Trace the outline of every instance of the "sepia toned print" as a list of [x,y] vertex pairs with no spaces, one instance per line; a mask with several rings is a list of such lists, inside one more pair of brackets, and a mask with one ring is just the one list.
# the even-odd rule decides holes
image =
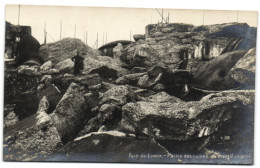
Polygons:
[[4,131],[3,148],[5,161],[87,162],[167,163],[189,164],[193,163],[208,164],[254,164],[254,119],[257,12],[251,11],[190,10],[172,9],[111,8],[103,7],[79,7],[8,5],[6,7],[4,69]]

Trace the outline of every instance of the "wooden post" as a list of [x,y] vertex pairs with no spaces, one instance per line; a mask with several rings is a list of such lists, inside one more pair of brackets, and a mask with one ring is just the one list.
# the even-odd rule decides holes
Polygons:
[[88,32],[86,32],[86,46],[87,44],[88,36]]
[[60,22],[60,41],[62,37],[62,19]]
[[107,32],[106,34],[106,44],[107,42]]
[[203,26],[204,24],[204,9],[203,11]]
[[102,38],[103,42],[102,40],[102,45],[104,45],[104,31],[103,33],[103,40]]
[[130,40],[131,42],[132,34],[131,29],[130,31]]
[[20,24],[20,4],[18,7],[18,27]]
[[[162,13],[160,13],[160,11],[156,9],[156,10],[161,17],[162,21],[160,22],[163,23],[163,19],[166,23],[167,21],[163,16],[163,10],[162,8]],[[159,25],[159,21],[158,19],[158,23]]]
[[85,44],[85,40],[86,38],[85,37],[86,35],[84,31],[83,41]]
[[150,24],[152,24],[152,18],[153,14],[153,10],[152,8],[151,15],[151,19]]
[[44,43],[45,45],[47,41],[47,37],[46,26],[46,20],[44,23]]
[[98,49],[98,32],[97,34],[97,45],[96,45]]
[[163,23],[163,17],[164,19],[163,14],[163,8],[162,10],[162,14],[161,23]]
[[74,38],[76,38],[76,25],[75,23],[74,34]]
[[237,24],[238,22],[238,10],[237,12]]
[[95,48],[97,40],[96,40],[93,46],[93,50]]

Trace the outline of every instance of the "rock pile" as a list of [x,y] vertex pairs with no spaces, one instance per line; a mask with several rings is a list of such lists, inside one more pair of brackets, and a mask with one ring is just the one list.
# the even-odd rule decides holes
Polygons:
[[[15,71],[5,74],[6,89],[11,91],[4,94],[7,99],[5,103],[4,160],[28,160],[38,161],[42,160],[57,161],[116,161],[125,162],[132,161],[137,162],[141,161],[148,162],[148,159],[134,157],[134,153],[145,153],[169,156],[152,161],[173,162],[171,154],[183,154],[187,153],[206,154],[211,150],[221,153],[227,151],[231,154],[233,149],[242,147],[242,143],[235,139],[245,136],[252,138],[254,134],[248,134],[245,127],[253,127],[254,91],[255,59],[256,49],[238,50],[232,47],[230,38],[222,38],[230,25],[205,26],[195,27],[191,25],[175,24],[164,27],[148,25],[148,36],[136,36],[137,40],[124,49],[120,44],[114,48],[114,57],[100,56],[98,51],[90,48],[77,39],[64,39],[58,42],[41,46],[40,54],[45,62],[42,66],[21,66]],[[193,58],[195,45],[205,47],[212,37],[209,46],[225,41],[225,53],[221,54],[215,58],[204,60]],[[74,65],[70,58],[75,55],[77,48],[84,59],[84,66],[81,74],[76,76],[72,72]],[[27,98],[31,96],[30,107],[25,109],[13,99],[18,95]],[[17,108],[31,113],[20,119],[21,114],[16,111]],[[252,139],[245,142],[248,148],[252,148]],[[215,147],[219,144],[225,147],[225,151]],[[186,159],[176,160],[174,162],[182,162]],[[206,51],[205,55],[210,55],[210,51]],[[20,104],[25,104],[21,97]],[[238,38],[236,32],[233,38]],[[242,117],[248,114],[248,118]],[[235,132],[229,131],[234,128]],[[236,122],[233,126],[231,122]]]
[[68,58],[70,58],[76,55],[77,49],[80,53],[80,55],[92,56],[96,56],[100,55],[99,51],[95,50],[88,46],[83,43],[80,39],[69,38],[65,38],[61,40],[53,43],[49,43],[45,45],[42,45],[39,50],[39,55],[41,59],[45,62],[49,60],[50,60],[55,64]]

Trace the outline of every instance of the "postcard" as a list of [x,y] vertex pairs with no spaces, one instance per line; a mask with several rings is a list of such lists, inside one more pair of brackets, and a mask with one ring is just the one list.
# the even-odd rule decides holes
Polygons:
[[178,9],[93,7],[18,5],[6,5],[4,68],[4,127],[3,152],[4,161],[78,162],[149,163],[202,164],[254,164],[254,121],[257,15],[255,11],[192,10]]

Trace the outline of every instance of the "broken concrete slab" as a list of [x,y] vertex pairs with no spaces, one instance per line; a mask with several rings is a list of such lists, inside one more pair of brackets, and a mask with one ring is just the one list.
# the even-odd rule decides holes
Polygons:
[[122,114],[121,107],[117,106],[113,104],[103,104],[99,109],[98,115],[88,121],[84,128],[84,129],[81,130],[78,136],[82,136],[87,134],[91,132],[95,132],[99,130],[102,127],[104,127],[107,131],[110,130],[114,129],[121,120],[122,118]]
[[40,68],[41,71],[46,71],[50,70],[53,66],[52,61],[48,61],[44,63]]
[[229,73],[230,71],[235,65],[247,52],[247,50],[236,50],[238,51],[229,52],[224,54],[217,57],[203,65],[198,65],[200,66],[199,70],[194,73],[193,76],[193,83],[200,86],[201,88],[209,90],[218,90],[233,89],[238,87],[239,86],[235,80],[230,77]]
[[63,84],[68,85],[73,82],[83,85],[90,86],[94,86],[100,84],[101,84],[101,80],[99,75],[97,74],[82,74],[77,76],[71,75],[67,75],[62,78],[61,79]]
[[28,65],[21,65],[23,66],[19,66],[18,69],[18,73],[19,75],[30,76],[38,76],[42,73],[39,72],[39,68],[37,66],[33,66],[29,67]]
[[145,72],[143,73],[136,73],[125,75],[121,77],[116,80],[116,84],[123,84],[136,85],[139,79],[146,74],[148,73]]
[[121,106],[125,104],[130,101],[135,101],[135,96],[133,92],[128,86],[122,85],[117,85],[106,91],[108,92],[103,93],[99,96],[100,100],[99,104],[101,105],[104,104],[113,104]]
[[230,71],[231,78],[240,83],[241,86],[244,86],[243,89],[253,89],[255,85],[255,81],[256,59],[256,49],[254,48],[252,49],[251,49],[238,61]]
[[70,72],[68,73],[72,72],[74,65],[73,61],[69,58],[67,59],[66,59],[60,62],[55,65],[55,68],[61,72]]
[[60,90],[53,84],[50,85],[46,87],[44,85],[44,88],[40,89],[38,93],[37,92],[37,96],[40,100],[41,99],[45,96],[46,96],[50,103],[51,101],[51,104],[55,104],[56,105],[59,101],[60,100],[62,95]]
[[[117,131],[109,131],[105,132],[94,132],[83,136],[76,139],[65,146],[60,151],[57,155],[54,155],[47,160],[52,161],[89,161],[93,162],[97,161],[108,162],[151,162],[151,158],[148,158],[148,155],[146,156],[147,158],[141,158],[141,156],[136,157],[136,155],[144,153],[146,154],[149,153],[149,157],[157,155],[158,157],[152,159],[152,161],[157,162],[164,160],[164,156],[170,156],[169,152],[163,147],[154,141],[150,140],[142,140],[138,139],[132,135],[126,135],[125,133]],[[95,153],[93,158],[93,152]]]
[[57,129],[62,140],[65,142],[69,140],[74,139],[73,138],[77,132],[78,129],[84,120],[85,113],[84,111],[84,107],[85,101],[83,92],[81,90],[80,86],[74,83],[72,83],[67,90],[57,105],[54,111],[50,115],[50,116],[54,123]]
[[233,110],[237,104],[237,100],[235,98],[228,96],[218,97],[210,99],[204,99],[200,101],[183,102],[176,98],[170,99],[168,95],[164,98],[159,95],[155,97],[156,101],[159,97],[162,102],[141,101],[134,103],[129,103],[122,107],[122,117],[123,123],[128,123],[125,128],[131,127],[135,128],[135,133],[142,135],[142,134],[154,137],[156,139],[188,140],[200,136],[198,135],[207,136],[213,133],[218,127],[222,123],[231,118]]

